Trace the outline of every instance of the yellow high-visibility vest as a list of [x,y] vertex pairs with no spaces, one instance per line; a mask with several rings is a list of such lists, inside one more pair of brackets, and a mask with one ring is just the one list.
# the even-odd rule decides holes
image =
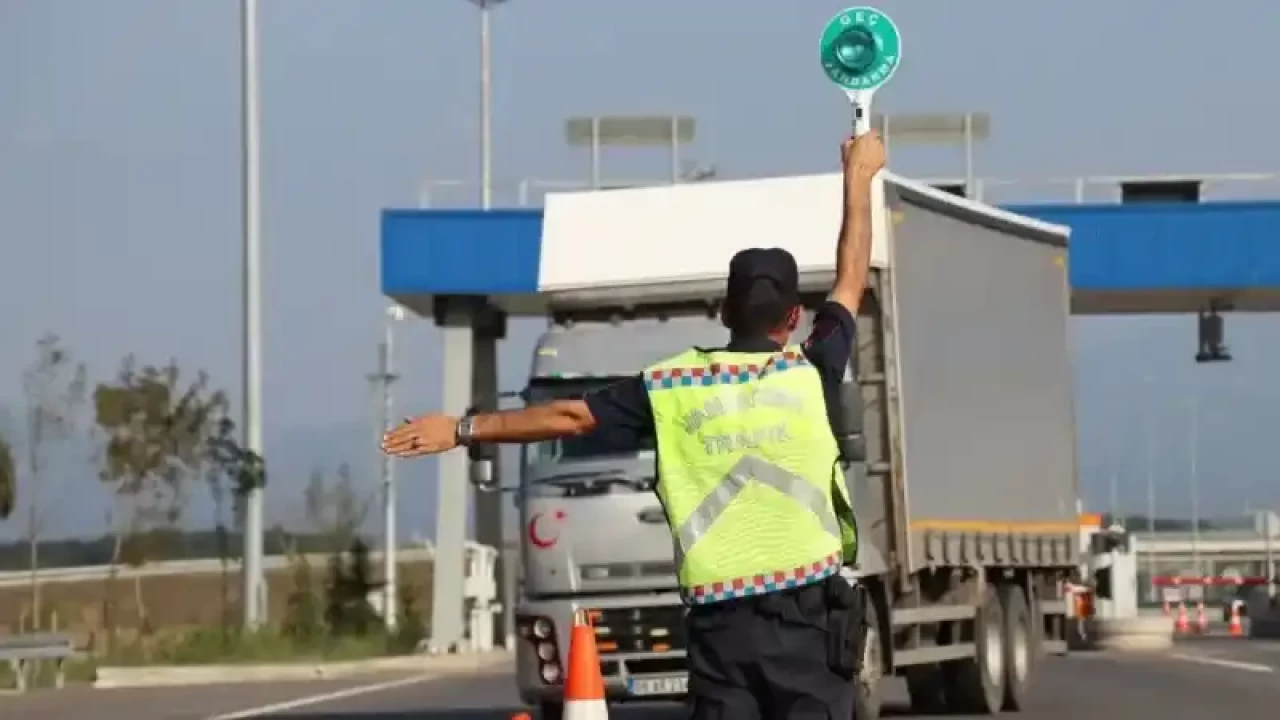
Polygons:
[[765,593],[818,582],[838,572],[844,558],[855,560],[857,537],[852,508],[838,463],[838,449],[830,427],[820,375],[795,345],[774,353],[742,353],[693,349],[648,368],[643,375],[654,414],[658,463],[657,491],[675,539],[678,579],[687,602],[700,604]]

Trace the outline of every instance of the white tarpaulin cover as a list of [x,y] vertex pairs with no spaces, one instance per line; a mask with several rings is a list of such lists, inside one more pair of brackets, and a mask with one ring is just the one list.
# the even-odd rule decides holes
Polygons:
[[[647,188],[549,194],[545,203],[539,283],[540,292],[723,278],[731,255],[746,247],[783,247],[794,253],[801,270],[831,270],[839,227],[842,188],[839,174],[772,179],[691,184]],[[875,264],[883,265],[887,256],[883,232],[877,232],[873,250]]]
[[[548,194],[544,212],[538,291],[553,293],[571,291],[722,280],[732,254],[746,247],[783,247],[794,253],[803,276],[828,278],[835,262],[835,247],[842,214],[842,177],[832,174],[754,180],[700,183],[642,188]],[[973,216],[987,216],[1018,225],[1034,226],[1065,235],[1067,230],[999,210],[885,172],[880,174],[874,189],[872,266],[885,267],[891,265],[892,214],[885,205],[885,183],[932,196]]]

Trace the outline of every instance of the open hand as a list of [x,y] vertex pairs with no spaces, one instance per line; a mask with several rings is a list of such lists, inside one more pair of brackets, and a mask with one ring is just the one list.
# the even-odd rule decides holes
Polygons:
[[403,424],[388,432],[383,437],[381,448],[384,453],[401,458],[409,458],[442,453],[457,447],[457,431],[458,417],[442,414],[429,414],[406,420]]

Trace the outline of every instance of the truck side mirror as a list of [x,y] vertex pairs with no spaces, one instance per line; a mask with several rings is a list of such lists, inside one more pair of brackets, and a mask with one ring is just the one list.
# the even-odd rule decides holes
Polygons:
[[[499,456],[499,447],[492,444],[478,444],[467,447],[469,482],[482,492],[494,492],[507,490],[501,487],[500,479],[494,476]],[[504,400],[518,399],[528,403],[528,389],[520,391],[504,391],[477,401],[467,409],[467,414],[496,410]]]
[[839,452],[842,460],[856,463],[865,462],[867,457],[866,439],[864,433],[864,406],[861,388],[856,380],[846,380],[839,385],[835,405],[831,410],[832,429],[836,439]]
[[1108,566],[1096,570],[1093,575],[1093,579],[1096,596],[1103,599],[1112,599],[1112,568]]
[[1124,531],[1102,530],[1091,535],[1089,539],[1090,553],[1094,555],[1101,555],[1115,551],[1124,553],[1130,551],[1131,545],[1130,535]]
[[469,480],[472,485],[483,492],[492,492],[498,489],[498,480],[494,476],[495,463],[493,458],[488,457],[480,458],[473,457],[469,465]]
[[479,444],[467,447],[467,454],[472,463],[486,462],[493,463],[498,457],[499,450],[497,446],[490,444]]

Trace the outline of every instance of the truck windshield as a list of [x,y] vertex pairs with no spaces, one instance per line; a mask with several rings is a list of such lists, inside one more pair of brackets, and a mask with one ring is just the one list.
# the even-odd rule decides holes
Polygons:
[[[629,443],[624,446],[609,437],[607,433],[594,433],[580,437],[529,444],[527,462],[550,462],[566,460],[583,460],[655,449],[653,438],[648,438],[638,447]],[[554,379],[540,379],[532,381],[528,389],[527,401],[531,406],[559,399],[581,398],[585,393],[605,387],[624,378],[606,377],[568,380]]]

